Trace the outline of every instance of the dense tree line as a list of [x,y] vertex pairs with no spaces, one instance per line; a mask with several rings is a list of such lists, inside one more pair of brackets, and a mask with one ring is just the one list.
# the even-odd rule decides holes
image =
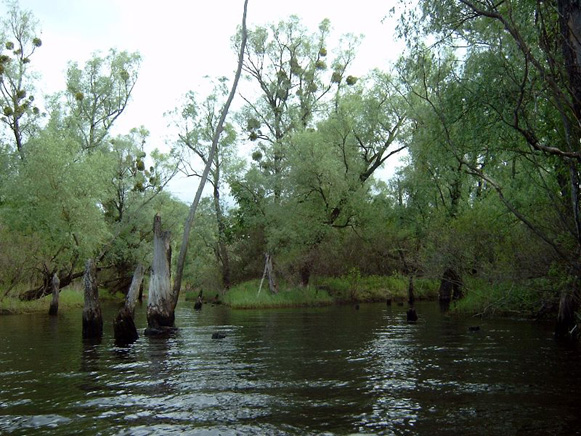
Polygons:
[[[209,164],[210,196],[202,201],[193,230],[184,283],[197,289],[227,290],[231,285],[268,274],[271,292],[278,292],[280,280],[307,287],[319,277],[350,273],[438,277],[451,270],[458,280],[526,284],[540,307],[553,308],[559,316],[558,335],[565,336],[574,329],[579,304],[581,228],[579,180],[581,97],[578,3],[568,1],[549,2],[419,1],[412,5],[401,3],[398,31],[408,48],[396,64],[372,71],[363,78],[349,74],[357,52],[358,38],[347,34],[335,48],[330,46],[331,23],[324,19],[316,30],[306,28],[298,17],[249,29],[243,65],[245,80],[241,107],[223,128],[216,153],[209,153],[228,90],[228,79],[219,79],[208,97],[188,92],[182,105],[167,114],[178,133],[167,156],[150,150],[145,127],[115,137],[110,129],[126,108],[139,73],[140,54],[114,51],[96,55],[83,66],[69,64],[66,89],[46,99],[46,108],[35,106],[34,51],[43,49],[32,14],[14,7],[4,23],[0,69],[3,136],[0,152],[0,239],[2,243],[0,283],[4,295],[14,290],[29,298],[47,293],[54,272],[64,287],[77,277],[87,256],[97,258],[103,286],[127,290],[135,265],[151,261],[151,217],[160,211],[166,225],[181,234],[188,208],[162,189],[176,169],[195,178],[201,175],[200,164]],[[388,181],[377,174],[387,164],[394,166],[400,157],[399,170]],[[232,38],[234,52],[241,48],[239,33]]]

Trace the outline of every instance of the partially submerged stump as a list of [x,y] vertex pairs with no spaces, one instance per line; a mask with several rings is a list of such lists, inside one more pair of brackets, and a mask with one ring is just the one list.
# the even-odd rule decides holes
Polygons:
[[439,292],[439,299],[440,303],[449,303],[452,299],[456,300],[462,298],[462,282],[460,277],[453,268],[449,268],[444,271],[441,281]]
[[144,268],[140,263],[136,269],[128,292],[126,298],[124,307],[119,312],[114,321],[114,328],[115,344],[119,346],[126,346],[136,341],[139,337],[134,320],[134,311],[143,279],[144,273]]
[[580,333],[576,332],[577,328],[577,322],[578,322],[576,313],[579,307],[578,297],[575,291],[573,293],[567,292],[563,293],[560,299],[555,332],[555,337],[558,339],[572,339]]
[[415,301],[414,286],[413,280],[413,276],[410,275],[409,279],[408,292],[408,301],[409,305],[413,305]]
[[418,316],[416,311],[415,308],[411,307],[413,308],[409,308],[406,314],[407,319],[407,323],[408,322],[412,323],[417,321],[418,320]]
[[60,281],[57,274],[55,273],[52,278],[51,284],[52,288],[52,300],[49,309],[49,316],[56,316],[58,313],[59,298],[60,290]]
[[174,327],[175,316],[174,312],[175,306],[175,298],[171,288],[170,279],[171,252],[170,239],[172,234],[168,231],[162,231],[161,218],[159,214],[154,217],[153,231],[154,229],[154,241],[153,260],[149,288],[147,315],[148,327],[145,334],[157,334],[158,331]]
[[98,339],[102,337],[103,329],[103,323],[102,314],[98,297],[98,290],[96,278],[96,268],[93,259],[89,259],[86,263],[84,277],[84,307],[82,317],[82,334],[84,339]]

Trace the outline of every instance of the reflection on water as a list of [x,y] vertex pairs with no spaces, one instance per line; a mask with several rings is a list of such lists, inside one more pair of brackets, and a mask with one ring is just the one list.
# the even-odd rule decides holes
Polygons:
[[[581,431],[581,422],[578,415],[581,386],[580,351],[578,347],[559,345],[552,340],[550,326],[512,320],[483,321],[479,332],[470,332],[469,323],[440,313],[437,303],[418,305],[419,323],[407,324],[404,307],[365,304],[357,311],[348,306],[328,308],[256,311],[232,311],[222,307],[206,307],[198,313],[187,302],[178,309],[179,332],[168,338],[142,337],[129,348],[115,348],[111,324],[116,308],[105,311],[105,336],[99,344],[84,343],[81,338],[81,313],[65,313],[54,319],[44,315],[0,317],[0,434],[17,434],[253,434],[574,434]],[[137,310],[137,326],[145,327],[145,307]],[[211,338],[216,331],[225,336],[222,340]]]

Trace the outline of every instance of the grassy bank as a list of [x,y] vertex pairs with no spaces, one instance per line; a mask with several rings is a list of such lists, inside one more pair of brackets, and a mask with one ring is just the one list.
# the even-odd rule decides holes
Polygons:
[[530,280],[518,283],[512,282],[490,283],[480,279],[468,278],[464,284],[464,297],[452,305],[452,312],[463,315],[499,316],[513,316],[536,317],[555,312],[558,305],[558,295],[553,286],[545,280]]
[[260,283],[258,279],[235,286],[228,291],[223,298],[223,302],[230,307],[239,309],[260,308],[295,307],[308,306],[319,306],[330,305],[335,303],[334,299],[324,290],[319,290],[313,287],[292,287],[281,285],[278,295],[269,292],[268,287],[263,285],[262,291],[258,292]]
[[[395,302],[404,301],[408,301],[409,278],[400,275],[392,276],[371,276],[363,277],[356,273],[353,273],[346,276],[335,278],[321,278],[317,280],[317,287],[328,291],[332,298],[337,302],[374,302],[385,301],[390,298]],[[439,286],[439,280],[420,278],[416,278],[413,283],[414,285],[414,295],[417,300],[432,300],[437,299]]]
[[[357,302],[376,302],[391,299],[395,301],[407,301],[408,295],[408,279],[400,276],[390,277],[382,277],[376,276],[362,277],[357,274],[351,274],[345,277],[335,278],[318,278],[313,285],[306,287],[294,287],[282,284],[278,294],[271,294],[265,285],[259,294],[258,292],[260,281],[256,280],[243,283],[232,288],[224,297],[224,303],[233,308],[264,308],[287,307],[316,306]],[[414,282],[414,293],[417,300],[437,298],[439,282],[437,280],[417,279]]]
[[[10,296],[10,295],[0,300],[0,314],[21,314],[43,312],[48,313],[49,307],[52,300],[52,296],[47,296],[37,300],[27,301],[22,301],[16,296]],[[67,310],[67,309],[83,307],[84,303],[84,297],[82,292],[74,289],[64,289],[60,292],[59,301],[59,310]]]
[[[4,297],[0,301],[0,315],[21,314],[48,312],[52,298],[52,294],[37,300],[27,301],[23,301],[18,298],[18,291]],[[82,308],[84,305],[84,292],[81,288],[75,287],[69,287],[61,289],[59,297],[59,311]],[[124,296],[120,294],[113,295],[106,291],[100,290],[99,292],[101,300],[117,300],[122,301]]]

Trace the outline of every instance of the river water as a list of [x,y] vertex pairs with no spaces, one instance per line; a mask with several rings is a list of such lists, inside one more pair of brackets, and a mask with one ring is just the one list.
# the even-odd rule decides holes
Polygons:
[[[550,325],[516,320],[471,320],[454,318],[440,312],[437,303],[418,304],[419,322],[407,324],[404,307],[376,304],[308,309],[242,310],[206,306],[197,313],[191,303],[180,303],[176,315],[179,330],[172,338],[140,338],[133,346],[124,349],[113,346],[112,321],[116,307],[104,309],[105,334],[101,344],[84,344],[81,338],[81,311],[68,312],[51,319],[46,315],[0,316],[0,434],[99,434],[139,435],[162,434],[360,434],[478,435],[581,434],[581,349],[575,345],[555,343]],[[145,327],[145,307],[137,308],[137,326]],[[214,331],[225,335],[224,339],[212,339]],[[476,324],[481,328],[475,333],[468,329]]]

